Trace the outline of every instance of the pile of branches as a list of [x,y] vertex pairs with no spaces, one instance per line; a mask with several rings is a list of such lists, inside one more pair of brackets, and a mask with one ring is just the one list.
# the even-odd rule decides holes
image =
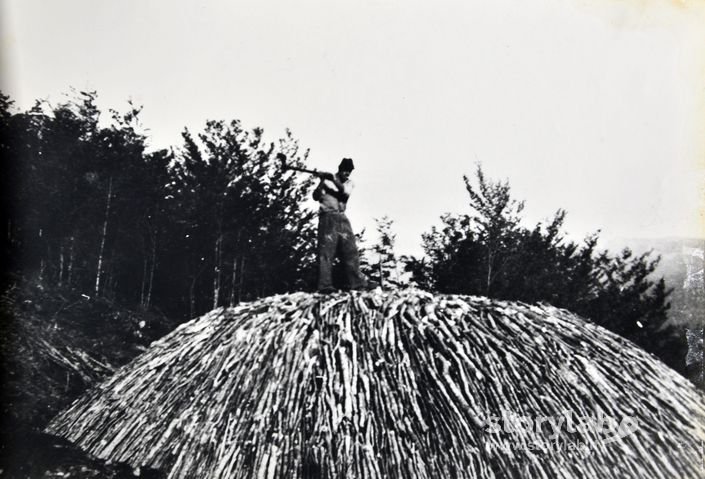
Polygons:
[[[436,296],[416,290],[388,292],[344,293],[327,296],[302,293],[275,296],[229,309],[219,309],[177,328],[108,380],[88,392],[49,424],[48,432],[65,437],[100,458],[163,470],[172,478],[247,478],[322,477],[326,478],[645,477],[692,477],[701,474],[701,441],[705,436],[705,401],[702,395],[686,380],[631,343],[568,312],[547,306],[504,302],[465,296]],[[589,418],[610,418],[600,427],[590,427]]]
[[4,371],[2,396],[3,416],[12,419],[12,423],[30,428],[34,426],[40,429],[45,426],[49,419],[91,385],[109,376],[116,369],[110,361],[86,347],[78,331],[66,329],[62,317],[51,317],[44,308],[44,304],[37,300],[38,294],[26,295],[16,288],[5,291],[0,298],[0,308],[2,316],[0,323],[0,354]]
[[3,416],[9,417],[19,427],[41,430],[53,416],[91,386],[111,375],[118,366],[125,364],[146,350],[151,341],[163,335],[174,326],[166,320],[147,313],[135,313],[103,299],[92,299],[68,289],[48,288],[34,282],[19,280],[0,295],[0,361],[3,370],[2,407]]

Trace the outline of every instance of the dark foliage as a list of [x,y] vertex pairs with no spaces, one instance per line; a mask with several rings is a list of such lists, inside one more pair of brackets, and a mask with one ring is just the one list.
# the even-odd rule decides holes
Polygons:
[[508,183],[488,180],[478,166],[475,185],[465,176],[465,185],[470,198],[471,214],[442,216],[443,226],[423,235],[423,245],[427,259],[406,258],[406,267],[417,284],[428,289],[446,293],[470,294],[532,303],[544,302],[573,311],[636,343],[678,370],[683,368],[684,346],[672,328],[666,326],[669,293],[663,280],[652,278],[659,260],[648,254],[636,256],[628,249],[616,254],[598,250],[598,234],[593,234],[580,243],[568,240],[562,230],[566,212],[560,210],[548,221],[529,228],[521,224],[524,203],[512,198]]
[[181,149],[147,151],[145,132],[139,121],[140,109],[130,104],[127,113],[111,112],[111,118],[104,122],[96,105],[95,92],[78,92],[67,102],[56,107],[40,101],[30,111],[14,113],[8,96],[0,97],[1,152],[4,172],[3,203],[8,206],[4,254],[16,260],[11,269],[48,286],[71,287],[93,298],[119,299],[146,309],[156,308],[176,318],[187,319],[218,306],[232,305],[244,299],[309,287],[314,273],[314,213],[302,207],[312,183],[283,170],[275,155],[284,151],[294,164],[302,165],[297,143],[288,132],[276,147],[263,141],[263,130],[246,131],[238,122],[210,121],[196,138],[185,130]]
[[116,368],[125,364],[146,349],[150,343],[174,328],[175,324],[162,316],[130,309],[104,298],[93,300],[66,288],[53,288],[13,278],[13,285],[0,296],[0,366],[2,385],[0,392],[0,467],[3,477],[73,477],[82,478],[103,477],[107,478],[134,477],[132,468],[124,466],[109,466],[81,452],[67,443],[40,432],[51,418],[88,388],[112,374]]

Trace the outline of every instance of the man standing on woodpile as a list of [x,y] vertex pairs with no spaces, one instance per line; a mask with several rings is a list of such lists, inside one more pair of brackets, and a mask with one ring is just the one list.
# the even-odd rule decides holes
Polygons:
[[335,291],[332,280],[332,262],[339,253],[344,269],[348,289],[356,290],[369,289],[371,286],[361,273],[359,255],[351,225],[345,213],[346,205],[353,188],[353,184],[350,179],[354,166],[352,159],[343,157],[336,174],[328,173],[319,173],[321,180],[313,194],[314,199],[320,203],[318,237],[318,254],[319,268],[318,291],[322,293],[330,293]]

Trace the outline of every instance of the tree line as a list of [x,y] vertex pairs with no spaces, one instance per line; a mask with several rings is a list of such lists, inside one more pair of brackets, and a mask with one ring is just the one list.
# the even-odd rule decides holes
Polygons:
[[[130,104],[126,112],[111,111],[105,120],[96,105],[96,92],[79,92],[59,106],[38,101],[32,109],[17,113],[9,96],[0,95],[1,156],[3,164],[3,204],[9,205],[4,248],[15,272],[51,285],[78,289],[88,296],[110,297],[146,309],[156,309],[176,318],[190,318],[214,308],[287,291],[314,289],[316,276],[316,213],[304,205],[312,190],[314,179],[284,171],[275,154],[283,151],[297,166],[304,166],[308,155],[288,131],[274,143],[265,141],[262,128],[247,129],[238,121],[208,121],[199,134],[184,129],[180,146],[148,152],[148,134],[140,122],[140,108]],[[560,209],[550,220],[531,227],[522,225],[524,203],[512,197],[509,183],[487,179],[479,166],[473,178],[464,177],[470,211],[464,215],[443,214],[441,227],[432,227],[422,238],[424,257],[396,257],[392,219],[384,217],[377,220],[379,240],[374,245],[362,240],[364,272],[387,287],[414,285],[439,293],[470,294],[530,303],[544,302],[573,311],[633,341],[680,371],[683,367],[683,339],[666,326],[669,292],[662,280],[652,278],[659,259],[625,250],[615,254],[598,250],[598,233],[578,243],[567,238],[563,228],[566,213]]]
[[650,253],[635,255],[628,247],[614,255],[598,248],[599,232],[589,235],[580,242],[570,240],[563,229],[566,212],[560,209],[551,218],[532,227],[523,226],[524,202],[512,197],[510,186],[507,181],[494,181],[486,177],[478,165],[473,178],[463,177],[468,197],[469,213],[458,215],[443,214],[441,227],[434,227],[422,236],[422,244],[425,254],[423,258],[406,258],[405,264],[413,279],[423,288],[444,293],[480,295],[506,300],[533,303],[543,302],[572,311],[630,340],[659,357],[673,368],[684,372],[685,339],[683,332],[667,324],[670,290],[663,279],[653,277],[660,259]]
[[264,142],[262,129],[247,130],[237,121],[211,121],[195,136],[185,129],[179,147],[147,152],[147,137],[139,121],[140,109],[131,105],[126,113],[113,112],[106,122],[101,117],[94,92],[81,92],[58,107],[39,102],[27,112],[13,113],[11,100],[4,94],[1,99],[5,203],[10,206],[7,222],[7,249],[17,271],[53,285],[79,289],[89,296],[115,298],[143,308],[156,308],[176,317],[192,317],[211,309],[274,293],[305,288],[314,276],[315,216],[302,205],[313,181],[283,171],[274,154],[283,150],[295,163],[306,160],[289,132],[274,145]]

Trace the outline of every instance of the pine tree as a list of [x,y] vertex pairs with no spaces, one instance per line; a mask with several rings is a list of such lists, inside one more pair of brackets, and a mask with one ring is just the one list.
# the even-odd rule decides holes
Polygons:
[[393,222],[388,216],[375,219],[378,238],[377,242],[372,247],[373,256],[375,259],[372,265],[370,278],[380,284],[383,288],[398,287],[402,285],[402,281],[399,272],[399,264],[395,252],[395,248],[396,234],[392,232]]

